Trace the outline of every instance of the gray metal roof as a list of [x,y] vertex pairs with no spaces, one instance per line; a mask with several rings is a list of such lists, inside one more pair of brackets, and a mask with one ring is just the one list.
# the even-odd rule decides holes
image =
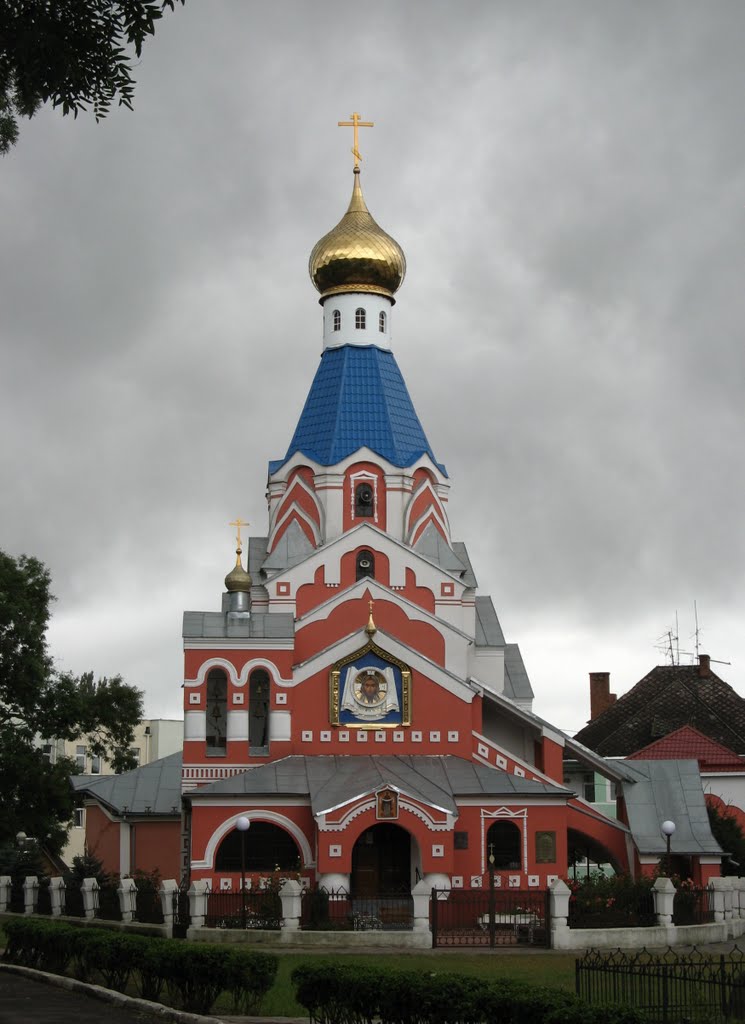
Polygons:
[[248,538],[248,571],[252,578],[254,585],[259,582],[262,564],[266,559],[267,555],[268,541],[268,537],[252,537]]
[[439,530],[430,522],[425,528],[419,539],[414,546],[414,550],[446,571],[461,576],[466,570],[466,565],[459,559],[450,546],[445,540]]
[[476,596],[475,601],[476,625],[475,640],[476,646],[495,646],[500,647],[505,645],[506,641],[493,604],[492,598],[488,596]]
[[641,854],[663,854],[666,850],[666,840],[660,832],[661,822],[671,819],[677,826],[671,840],[671,853],[690,855],[701,854],[718,855],[723,852],[711,832],[698,764],[695,760],[635,760],[613,762],[623,776],[622,785],[629,824],[636,846]]
[[272,573],[287,569],[302,561],[316,550],[296,520],[290,523],[271,554],[266,558],[261,567],[265,573]]
[[474,589],[477,587],[477,581],[464,542],[452,541],[452,549],[459,561],[465,566],[465,570],[461,577],[462,582],[468,587]]
[[267,796],[309,796],[314,816],[386,785],[393,786],[405,794],[426,804],[456,813],[456,797],[479,796],[506,798],[521,798],[533,795],[551,796],[564,800],[570,796],[570,791],[560,786],[522,778],[454,756],[314,756],[293,755],[275,762],[249,769],[245,772],[200,788],[190,794],[192,800],[214,795]]
[[504,648],[505,694],[515,700],[533,700],[534,694],[522,658],[518,644],[506,644]]
[[227,615],[221,612],[204,612],[186,611],[183,617],[183,637],[215,638],[234,637],[243,637],[257,639],[293,638],[294,634],[294,619],[292,613],[251,613],[250,617]]
[[[79,794],[93,797],[105,804],[117,814],[150,814],[179,817],[181,812],[181,778],[182,754],[180,751],[120,775],[106,776],[71,776],[71,782]],[[82,778],[87,781],[82,784],[76,781]]]

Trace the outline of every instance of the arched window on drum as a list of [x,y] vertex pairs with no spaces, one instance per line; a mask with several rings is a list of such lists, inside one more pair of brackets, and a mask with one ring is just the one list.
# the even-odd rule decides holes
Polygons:
[[228,682],[226,672],[222,669],[211,669],[207,677],[206,696],[206,754],[212,756],[225,756],[227,751],[227,696]]

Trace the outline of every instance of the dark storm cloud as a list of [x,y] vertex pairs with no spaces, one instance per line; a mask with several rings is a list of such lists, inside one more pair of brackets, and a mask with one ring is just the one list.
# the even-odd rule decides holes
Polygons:
[[3,244],[0,248],[2,317],[3,547],[37,554],[51,565],[58,597],[52,638],[55,653],[68,668],[122,673],[146,689],[150,713],[179,714],[181,609],[218,607],[222,577],[232,563],[228,520],[240,513],[263,532],[266,461],[284,454],[320,353],[320,311],[305,272],[310,247],[342,216],[350,193],[349,139],[335,125],[355,108],[377,123],[362,139],[364,188],[373,215],[405,248],[410,270],[394,312],[394,348],[431,443],[451,473],[453,533],[468,543],[482,591],[492,592],[509,638],[521,643],[542,714],[577,729],[587,716],[586,672],[609,668],[623,690],[663,656],[652,645],[681,612],[681,647],[692,650],[693,599],[697,598],[711,655],[736,661],[723,677],[742,685],[743,541],[743,277],[745,166],[740,97],[745,93],[745,15],[740,4],[422,3],[379,3],[368,18],[340,3],[193,3],[165,18],[138,66],[135,113],[116,111],[100,126],[45,111],[22,128],[20,143],[2,165]]

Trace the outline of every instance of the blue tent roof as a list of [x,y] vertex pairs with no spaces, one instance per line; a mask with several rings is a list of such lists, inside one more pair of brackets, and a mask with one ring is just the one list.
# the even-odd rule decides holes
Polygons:
[[[375,347],[343,346],[324,351],[298,424],[284,459],[269,462],[269,474],[273,474],[297,451],[320,465],[332,467],[364,446],[394,465],[402,468],[410,466],[425,453],[435,462],[434,455],[415,411],[402,376],[392,352]],[[445,467],[435,463],[446,476]]]

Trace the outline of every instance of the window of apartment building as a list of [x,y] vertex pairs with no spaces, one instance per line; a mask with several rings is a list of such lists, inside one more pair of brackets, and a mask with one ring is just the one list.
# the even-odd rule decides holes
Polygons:
[[595,802],[596,798],[596,794],[595,777],[594,773],[586,773],[583,777],[583,796],[585,800],[591,803]]
[[54,747],[52,743],[43,743],[41,749],[44,760],[51,764],[55,763],[54,751]]
[[135,760],[135,767],[140,765],[140,747],[133,747],[129,748],[129,752]]
[[86,764],[86,747],[83,745],[77,745],[75,757],[76,764],[80,771],[85,772]]
[[101,757],[97,755],[91,755],[91,774],[101,774]]
[[84,808],[80,807],[76,807],[74,810],[73,826],[76,828],[84,828],[85,822],[85,813]]

